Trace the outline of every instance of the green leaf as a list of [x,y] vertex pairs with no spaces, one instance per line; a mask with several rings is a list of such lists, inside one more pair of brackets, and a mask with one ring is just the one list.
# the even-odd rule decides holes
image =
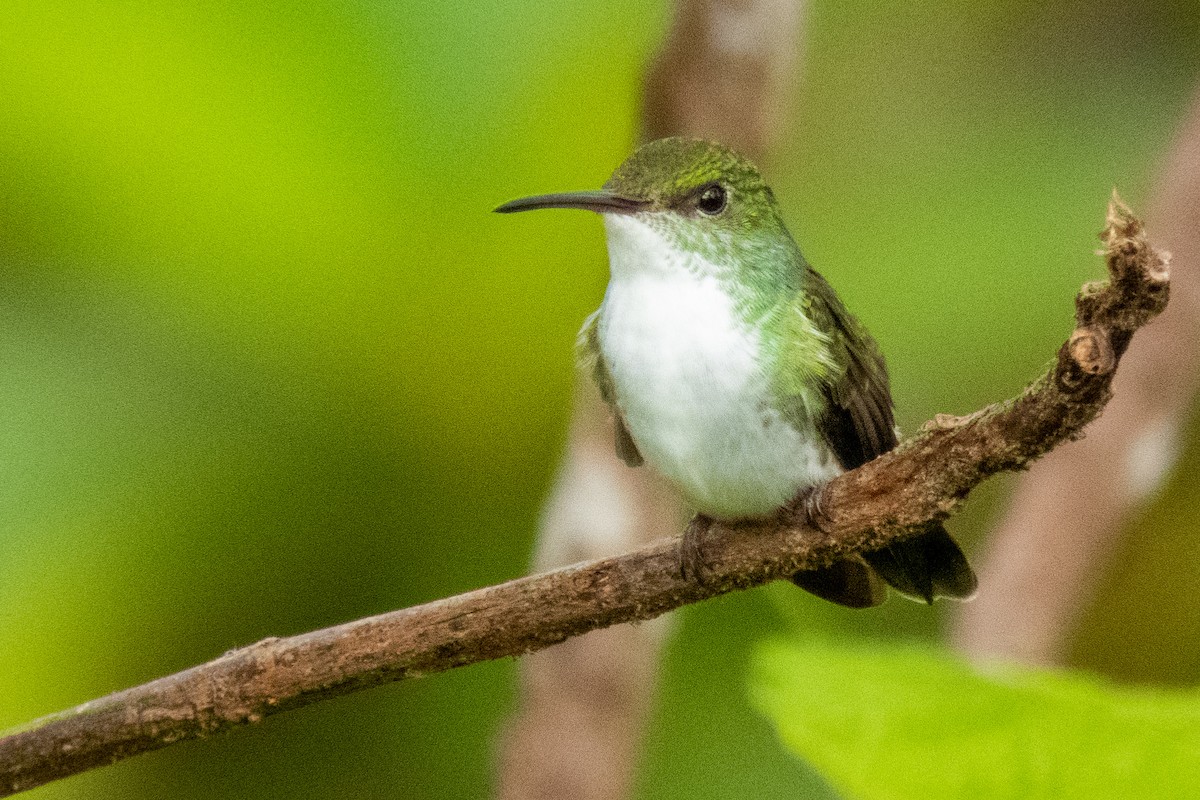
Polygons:
[[839,793],[860,800],[982,798],[1191,798],[1200,797],[1200,693],[1114,686],[1082,674],[1009,668],[982,671],[943,651],[915,647],[772,641],[761,646],[755,657],[751,687],[754,704],[772,720],[786,746],[821,771]]

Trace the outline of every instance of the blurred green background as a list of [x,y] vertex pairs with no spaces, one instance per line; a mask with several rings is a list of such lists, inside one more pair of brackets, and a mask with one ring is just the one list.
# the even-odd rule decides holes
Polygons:
[[[586,215],[492,216],[491,207],[525,193],[599,186],[633,146],[642,70],[668,24],[669,6],[651,0],[279,3],[9,2],[0,6],[0,729],[209,659],[230,648],[419,602],[521,575],[569,421],[574,331],[602,294],[606,269],[600,224]],[[1193,3],[812,3],[795,119],[769,171],[801,245],[880,340],[889,358],[902,425],[910,430],[935,412],[963,412],[1013,392],[1040,371],[1069,330],[1072,293],[1102,268],[1092,253],[1112,186],[1141,209],[1200,68],[1200,9]],[[275,718],[236,735],[184,745],[34,791],[42,798],[483,797],[490,788],[493,738],[513,698],[511,661],[391,686]],[[822,791],[818,777],[787,755],[745,698],[746,654],[764,633],[792,628],[843,637],[936,637],[939,613],[896,601],[869,615],[844,611],[778,586],[686,609],[670,651],[639,785],[643,798],[753,798]],[[1158,559],[1124,559],[1085,627],[1076,658],[1121,678],[1192,682],[1200,662],[1176,644],[1200,629],[1191,577],[1200,549],[1189,471],[1200,465],[1196,444],[1135,535],[1159,542]],[[984,488],[953,527],[976,546],[1005,492],[1000,481]]]

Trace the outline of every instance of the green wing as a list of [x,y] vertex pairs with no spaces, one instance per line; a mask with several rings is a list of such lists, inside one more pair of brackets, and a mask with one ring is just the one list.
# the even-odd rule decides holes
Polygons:
[[604,401],[613,411],[615,431],[615,447],[618,457],[631,468],[643,465],[643,459],[627,428],[616,401],[611,375],[605,362],[599,345],[598,328],[599,310],[586,319],[579,333],[576,344],[576,359],[580,368],[586,372],[590,372]]
[[[790,303],[782,304],[769,324],[776,325],[771,340],[778,343],[777,363],[774,371],[776,400],[784,416],[799,431],[821,438],[846,470],[866,461],[864,448],[878,447],[880,452],[895,442],[886,372],[876,346],[844,308],[823,277],[805,268],[804,291],[795,293]],[[880,605],[888,594],[879,576],[863,557],[853,556],[821,569],[801,571],[791,577],[794,584],[822,598],[854,609]]]
[[[821,383],[825,407],[815,420],[826,442],[844,468],[850,470],[892,449],[897,443],[889,383],[884,359],[873,339],[847,311],[820,274],[810,271],[808,278],[809,313],[815,316],[818,329],[828,331],[832,360],[842,368],[830,372],[827,380]],[[884,581],[907,596],[930,603],[938,596],[966,599],[973,595],[978,582],[962,551],[941,524],[932,524],[924,534],[864,555],[863,559]]]
[[847,311],[823,277],[810,269],[806,287],[810,314],[817,330],[827,331],[831,362],[835,365],[819,383],[824,406],[815,420],[827,444],[835,454],[844,469],[851,470],[893,448],[897,443],[889,381],[885,362],[878,346],[857,320]]
[[818,432],[845,470],[853,469],[896,445],[888,376],[881,353],[861,325],[848,313],[824,278],[805,266],[803,290],[797,292],[789,303],[781,304],[770,323],[776,328],[771,340],[778,343],[777,365],[773,372],[777,404],[787,420],[800,431]]

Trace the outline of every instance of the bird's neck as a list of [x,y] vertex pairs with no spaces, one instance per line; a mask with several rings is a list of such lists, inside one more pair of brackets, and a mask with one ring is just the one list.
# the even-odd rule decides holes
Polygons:
[[[758,328],[776,307],[802,289],[804,263],[790,240],[777,247],[770,242],[749,242],[739,246],[710,237],[700,241],[681,230],[656,220],[624,215],[605,215],[612,283],[617,284],[633,283],[683,286],[693,282],[713,285],[729,298],[738,319],[744,326]],[[742,259],[755,259],[748,265]]]

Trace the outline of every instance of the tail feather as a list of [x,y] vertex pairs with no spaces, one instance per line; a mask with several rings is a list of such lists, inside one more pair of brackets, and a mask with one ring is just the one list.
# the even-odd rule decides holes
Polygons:
[[974,596],[977,588],[977,579],[961,549],[940,524],[923,534],[880,550],[862,554],[863,558],[886,583],[910,598],[930,603],[937,597],[947,597],[959,600],[967,600]]
[[857,557],[838,561],[827,567],[794,573],[791,581],[801,588],[825,600],[856,609],[878,606],[886,599],[887,591],[881,580],[868,565]]

